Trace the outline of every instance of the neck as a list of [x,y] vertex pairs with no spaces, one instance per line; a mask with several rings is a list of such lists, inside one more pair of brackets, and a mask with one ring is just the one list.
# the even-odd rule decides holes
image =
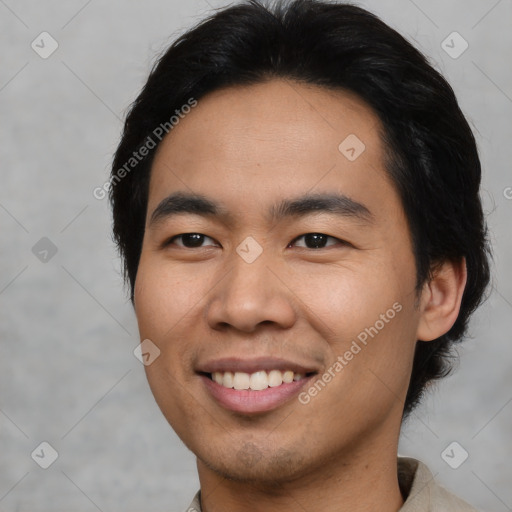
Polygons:
[[403,504],[403,500],[398,483],[396,450],[398,440],[387,444],[379,447],[374,444],[366,441],[358,453],[335,454],[330,459],[322,461],[317,468],[311,468],[302,475],[294,479],[280,482],[274,479],[270,482],[240,481],[229,479],[217,473],[198,460],[198,470],[201,487],[202,512],[241,512],[261,512],[271,510],[282,512],[305,510],[312,512],[329,510],[359,512],[379,510],[379,512],[397,512]]

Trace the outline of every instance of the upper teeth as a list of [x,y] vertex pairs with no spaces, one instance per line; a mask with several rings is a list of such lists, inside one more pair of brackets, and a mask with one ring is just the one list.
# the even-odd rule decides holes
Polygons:
[[304,374],[296,373],[289,371],[271,370],[270,372],[262,371],[258,371],[251,374],[243,372],[213,372],[212,379],[218,384],[228,388],[233,388],[236,390],[263,390],[269,387],[277,387],[284,383],[290,383],[304,378]]

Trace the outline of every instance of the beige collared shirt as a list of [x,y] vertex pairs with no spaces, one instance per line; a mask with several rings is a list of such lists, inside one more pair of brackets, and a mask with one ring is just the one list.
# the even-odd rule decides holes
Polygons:
[[[399,512],[478,512],[474,508],[436,483],[432,474],[428,468],[422,463],[412,458],[398,458],[398,475],[401,492],[408,497]],[[199,490],[186,512],[201,512],[200,497],[200,492]]]

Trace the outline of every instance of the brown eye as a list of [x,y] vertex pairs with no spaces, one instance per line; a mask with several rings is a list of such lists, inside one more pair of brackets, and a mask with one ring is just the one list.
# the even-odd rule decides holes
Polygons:
[[300,247],[304,247],[310,249],[321,249],[331,245],[337,245],[335,244],[342,241],[334,237],[320,233],[306,233],[308,234],[302,235],[294,240],[291,245],[294,245]]
[[216,245],[216,242],[211,238],[203,234],[199,233],[185,233],[176,236],[171,239],[168,244],[174,244],[180,247],[189,248],[196,248],[203,247],[205,241],[211,242],[206,245]]

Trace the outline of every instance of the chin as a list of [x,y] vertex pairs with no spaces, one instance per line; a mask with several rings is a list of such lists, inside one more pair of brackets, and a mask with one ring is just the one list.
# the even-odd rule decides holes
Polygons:
[[267,446],[264,452],[255,444],[249,442],[242,445],[237,451],[233,451],[233,444],[225,448],[218,448],[217,452],[227,454],[220,456],[209,453],[205,456],[196,452],[199,461],[218,475],[229,480],[268,487],[279,486],[303,477],[311,471],[310,464],[307,463],[305,456],[298,451],[293,451],[283,448],[270,453]]

